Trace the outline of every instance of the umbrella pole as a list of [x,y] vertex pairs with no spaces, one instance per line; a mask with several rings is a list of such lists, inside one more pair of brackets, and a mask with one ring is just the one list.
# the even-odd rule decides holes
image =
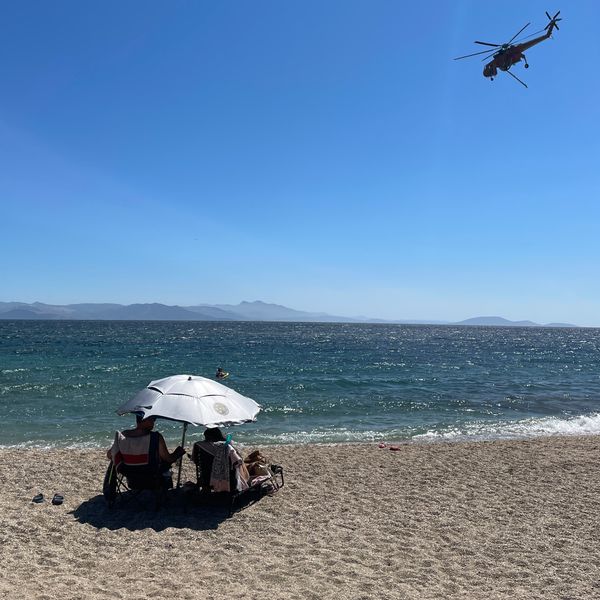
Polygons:
[[[176,488],[180,487],[181,474],[182,466],[183,456],[179,458],[178,465],[178,470],[177,483]],[[188,426],[187,421],[184,425],[182,437],[181,447],[185,447],[185,441],[187,426]]]

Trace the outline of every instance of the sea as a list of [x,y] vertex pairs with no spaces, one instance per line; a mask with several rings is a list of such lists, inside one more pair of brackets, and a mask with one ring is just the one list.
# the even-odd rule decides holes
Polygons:
[[[227,429],[241,445],[365,442],[423,442],[528,438],[539,436],[600,434],[600,328],[529,328],[323,323],[63,321],[0,321],[0,447],[61,447],[92,448],[109,447],[115,430],[127,428],[134,422],[130,415],[118,417],[114,410],[151,381],[179,373],[212,377],[219,366],[230,373],[224,384],[257,401],[263,407],[255,422]],[[182,425],[159,419],[157,426],[171,445],[181,441]],[[189,427],[188,441],[199,439],[203,428]]]

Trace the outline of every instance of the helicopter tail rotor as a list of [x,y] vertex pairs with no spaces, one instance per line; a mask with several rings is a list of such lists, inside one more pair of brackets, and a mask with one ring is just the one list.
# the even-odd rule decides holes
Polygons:
[[563,19],[559,18],[560,10],[552,17],[551,18],[550,14],[546,11],[546,14],[550,22],[545,26],[545,29],[550,35],[555,27],[558,31],[559,29],[557,22]]

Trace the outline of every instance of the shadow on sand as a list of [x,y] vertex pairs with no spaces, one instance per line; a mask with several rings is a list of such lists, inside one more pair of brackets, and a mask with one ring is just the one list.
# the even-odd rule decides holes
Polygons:
[[[229,518],[229,506],[200,504],[193,498],[188,497],[180,491],[171,491],[168,496],[167,501],[159,510],[155,508],[151,497],[147,497],[143,494],[139,497],[126,502],[120,502],[114,508],[109,508],[103,496],[98,495],[82,503],[71,513],[79,523],[89,524],[99,529],[104,528],[112,530],[125,529],[132,531],[151,529],[158,532],[168,528],[176,528],[196,530],[215,530],[221,523]],[[232,517],[240,511],[256,502],[258,498],[248,497],[244,502],[240,503]]]

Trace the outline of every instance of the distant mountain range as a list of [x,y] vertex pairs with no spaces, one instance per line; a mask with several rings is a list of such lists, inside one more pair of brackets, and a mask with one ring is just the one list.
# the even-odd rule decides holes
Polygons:
[[539,324],[528,320],[518,321],[511,321],[501,317],[493,316],[486,316],[467,319],[459,322],[453,323],[455,325],[480,326],[513,327],[577,327],[576,325],[564,323],[557,323]]
[[31,304],[19,302],[0,302],[0,319],[7,320],[106,320],[207,321],[253,321],[374,323],[424,324],[464,325],[469,326],[534,327],[575,327],[575,325],[563,323],[553,323],[542,325],[529,321],[513,321],[494,316],[473,318],[458,322],[417,320],[387,320],[364,317],[345,317],[326,314],[301,311],[275,304],[258,301],[250,302],[244,301],[236,305],[223,304],[215,305],[201,304],[194,306],[173,306],[155,303],[125,305],[109,303],[89,303],[62,305],[53,305],[37,302]]

